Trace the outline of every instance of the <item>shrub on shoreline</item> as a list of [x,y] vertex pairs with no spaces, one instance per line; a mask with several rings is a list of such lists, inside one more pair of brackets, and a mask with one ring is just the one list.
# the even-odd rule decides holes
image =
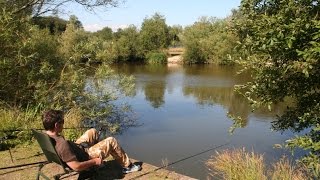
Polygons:
[[151,52],[147,54],[146,59],[147,57],[147,62],[150,64],[166,64],[167,62],[167,57],[165,53],[161,52]]

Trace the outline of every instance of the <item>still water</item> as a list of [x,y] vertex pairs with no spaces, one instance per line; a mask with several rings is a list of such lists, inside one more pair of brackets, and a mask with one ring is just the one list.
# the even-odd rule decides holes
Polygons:
[[[198,155],[171,165],[168,169],[199,179],[207,179],[209,170],[204,163],[217,151],[225,149],[241,148],[244,147],[249,151],[253,150],[259,153],[263,153],[265,158],[269,162],[279,158],[284,154],[291,155],[283,149],[274,149],[273,144],[282,143],[287,139],[294,135],[290,132],[271,132],[271,123],[274,119],[275,113],[264,111],[252,112],[244,99],[233,91],[233,86],[248,81],[248,76],[244,75],[236,75],[238,68],[222,67],[210,65],[194,66],[158,66],[136,65],[120,65],[112,68],[116,71],[134,76],[136,85],[135,90],[135,95],[121,100],[129,103],[132,107],[136,115],[137,121],[141,126],[131,127],[121,134],[117,136],[121,144],[131,157],[157,166],[162,166],[168,163],[173,163],[182,159],[198,154]],[[237,115],[241,115],[246,120],[243,128],[237,128],[232,136],[229,132],[229,129],[232,125],[232,120],[227,117],[228,112]],[[200,154],[202,152],[227,143],[229,143],[222,147]],[[212,179],[219,179],[217,176]],[[281,111],[277,107],[276,111]]]

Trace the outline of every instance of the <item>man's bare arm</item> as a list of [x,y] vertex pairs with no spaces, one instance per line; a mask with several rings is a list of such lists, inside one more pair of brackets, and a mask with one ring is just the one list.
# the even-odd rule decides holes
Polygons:
[[76,171],[80,171],[85,170],[91,167],[96,165],[98,166],[102,164],[102,159],[100,158],[95,158],[91,159],[87,161],[81,162],[77,161],[73,161],[67,162],[67,165],[71,168]]

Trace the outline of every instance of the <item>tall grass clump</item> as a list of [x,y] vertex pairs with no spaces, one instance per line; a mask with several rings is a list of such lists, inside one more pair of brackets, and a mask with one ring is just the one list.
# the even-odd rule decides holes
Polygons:
[[297,166],[296,166],[290,162],[287,158],[283,157],[279,160],[279,161],[273,164],[272,170],[273,171],[269,172],[270,176],[270,179],[275,180],[280,180],[278,179],[285,180],[303,180],[308,179],[307,175],[306,174],[306,168],[304,168],[303,164],[301,167]]
[[20,108],[8,108],[2,106],[0,109],[0,138],[1,136],[0,143],[0,150],[5,150],[12,147],[16,146],[18,144],[25,144],[31,142],[31,133],[30,128],[38,128],[42,127],[39,113],[41,110],[41,106],[33,107],[28,107],[23,110]]
[[268,178],[264,174],[264,169],[265,169],[263,161],[263,155],[255,154],[254,152],[250,153],[245,152],[245,149],[239,149],[232,151],[226,150],[221,153],[217,152],[216,156],[211,159],[207,160],[207,166],[213,170],[211,175],[218,174],[222,175],[224,179],[235,180],[243,179],[250,180],[265,180]]
[[272,164],[272,168],[268,170],[265,164],[263,155],[252,152],[246,152],[244,148],[240,149],[230,150],[225,150],[221,152],[216,152],[216,155],[214,156],[205,163],[211,172],[210,175],[213,176],[220,176],[224,179],[233,180],[238,180],[242,179],[249,180],[265,180],[269,179],[274,180],[301,180],[308,179],[306,173],[305,168],[301,167],[297,167],[290,163],[288,159],[284,157],[277,162]]

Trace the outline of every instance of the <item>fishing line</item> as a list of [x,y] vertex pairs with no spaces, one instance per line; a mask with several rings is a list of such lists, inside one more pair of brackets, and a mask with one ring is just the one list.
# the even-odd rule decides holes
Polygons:
[[230,141],[226,143],[221,145],[210,148],[206,150],[205,150],[193,155],[185,157],[176,161],[169,163],[166,165],[164,165],[155,169],[140,175],[132,178],[130,179],[136,179],[149,174],[151,173],[159,170],[170,166],[181,162],[194,157],[205,153],[222,147],[227,145],[230,144]]
[[12,173],[20,171],[31,168],[38,167],[38,165],[34,165],[32,166],[24,167],[10,171],[6,171],[6,172],[0,174],[0,176]]

